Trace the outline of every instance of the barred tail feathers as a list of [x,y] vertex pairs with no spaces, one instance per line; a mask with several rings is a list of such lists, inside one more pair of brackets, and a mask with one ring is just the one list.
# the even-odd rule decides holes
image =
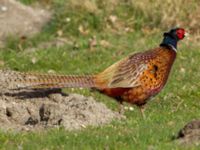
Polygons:
[[26,73],[12,72],[11,75],[11,77],[8,77],[7,80],[8,82],[12,82],[16,83],[16,88],[32,89],[36,89],[55,88],[65,88],[80,87],[89,88],[96,87],[95,82],[95,76],[93,75],[62,75],[44,74],[38,74]]

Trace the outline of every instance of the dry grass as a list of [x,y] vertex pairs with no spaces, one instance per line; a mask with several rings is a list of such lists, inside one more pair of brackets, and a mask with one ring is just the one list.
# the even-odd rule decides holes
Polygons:
[[75,1],[71,0],[67,2],[67,6],[73,8],[73,10],[83,10],[81,11],[86,12],[105,18],[100,21],[108,21],[111,15],[117,16],[117,23],[122,24],[123,21],[124,26],[129,26],[135,29],[142,28],[160,28],[164,29],[169,28],[175,26],[182,26],[187,28],[191,30],[191,32],[196,33],[200,28],[200,24],[197,22],[200,18],[200,9],[198,6],[200,5],[200,1],[194,0],[175,0],[177,1],[169,0],[164,1],[156,0],[143,0],[139,1],[131,0],[121,0],[123,1],[115,0],[79,0]]
[[136,2],[132,0],[132,4],[137,8],[143,11],[145,17],[149,19],[149,24],[146,25],[149,26],[155,27],[159,26],[164,27],[164,28],[174,26],[181,25],[179,26],[184,26],[191,29],[192,30],[199,30],[200,24],[199,26],[198,22],[200,15],[200,11],[199,7],[200,1],[194,0],[175,0],[177,1],[170,0],[166,0],[165,2],[158,0],[154,0],[150,1],[148,0],[136,1]]

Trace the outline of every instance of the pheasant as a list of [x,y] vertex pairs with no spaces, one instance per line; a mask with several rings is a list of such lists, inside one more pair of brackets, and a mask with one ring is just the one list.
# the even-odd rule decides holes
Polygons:
[[153,96],[159,93],[163,88],[166,83],[172,66],[176,57],[177,49],[177,43],[185,37],[185,30],[182,28],[175,28],[163,34],[164,38],[160,45],[156,48],[148,50],[147,51],[129,55],[129,56],[115,63],[103,71],[98,74],[94,75],[57,75],[43,74],[25,73],[13,72],[13,74],[9,81],[13,81],[17,83],[18,88],[33,89],[43,89],[66,88],[74,88],[78,87],[87,88],[94,88],[102,93],[111,97],[115,99],[120,103],[127,102],[136,105],[143,109],[144,104]]

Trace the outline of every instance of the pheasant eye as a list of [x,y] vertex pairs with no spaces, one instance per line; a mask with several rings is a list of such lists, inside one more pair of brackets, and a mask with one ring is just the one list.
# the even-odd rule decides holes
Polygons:
[[180,40],[184,38],[185,36],[185,30],[183,29],[178,29],[176,32],[177,36]]

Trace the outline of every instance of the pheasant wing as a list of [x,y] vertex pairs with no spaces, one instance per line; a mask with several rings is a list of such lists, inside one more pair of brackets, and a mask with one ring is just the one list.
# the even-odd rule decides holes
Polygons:
[[147,69],[147,65],[143,63],[137,64],[133,64],[128,61],[126,62],[124,61],[120,63],[118,68],[116,70],[109,84],[107,85],[111,88],[124,87],[122,88],[135,87],[140,85],[139,78],[142,73]]
[[[124,88],[135,87],[140,85],[139,78],[140,76],[147,67],[147,64],[145,64],[145,61],[139,61],[131,56],[130,57],[126,57],[126,58],[119,61],[108,68],[101,73],[97,75],[97,80],[96,82],[103,88],[116,88],[120,87]],[[134,56],[135,58],[135,55]]]

